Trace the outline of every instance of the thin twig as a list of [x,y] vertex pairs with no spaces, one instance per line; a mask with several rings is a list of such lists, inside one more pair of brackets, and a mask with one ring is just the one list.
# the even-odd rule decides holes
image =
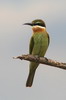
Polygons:
[[58,62],[51,59],[48,59],[44,57],[38,57],[31,55],[27,54],[29,55],[23,55],[15,57],[12,58],[16,59],[27,60],[28,61],[37,62],[43,64],[49,65],[50,66],[59,68],[64,69],[66,70],[66,63]]

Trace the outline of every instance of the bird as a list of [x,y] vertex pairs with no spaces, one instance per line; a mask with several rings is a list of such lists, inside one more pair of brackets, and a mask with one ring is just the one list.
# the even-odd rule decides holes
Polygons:
[[[44,57],[49,45],[50,39],[49,35],[46,29],[46,25],[44,21],[41,19],[36,19],[31,22],[29,23],[24,23],[24,25],[28,25],[32,27],[33,35],[31,37],[29,47],[29,54],[33,55],[34,56],[40,57]],[[29,72],[28,77],[26,83],[26,87],[31,87],[33,83],[34,77],[36,70],[39,65],[39,63],[37,62],[32,62],[31,60],[29,67]]]

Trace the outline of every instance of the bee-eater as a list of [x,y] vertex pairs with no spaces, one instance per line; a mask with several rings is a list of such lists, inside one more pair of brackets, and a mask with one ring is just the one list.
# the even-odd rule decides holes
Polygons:
[[[46,30],[46,25],[44,21],[40,19],[37,19],[35,20],[30,23],[26,23],[23,25],[28,25],[32,26],[33,34],[30,41],[29,50],[29,54],[39,57],[43,57],[45,54],[49,45],[49,39],[50,41],[49,36]],[[35,73],[36,70],[39,64],[38,62],[32,62],[31,60],[30,65],[28,78],[26,83],[26,87],[31,87],[32,85]]]

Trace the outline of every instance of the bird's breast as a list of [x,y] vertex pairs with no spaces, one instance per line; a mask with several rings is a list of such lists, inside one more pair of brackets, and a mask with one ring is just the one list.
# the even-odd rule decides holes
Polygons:
[[44,56],[45,53],[48,47],[48,40],[46,32],[45,35],[43,32],[42,34],[38,33],[39,34],[35,34],[34,37],[34,43],[33,54],[35,55]]

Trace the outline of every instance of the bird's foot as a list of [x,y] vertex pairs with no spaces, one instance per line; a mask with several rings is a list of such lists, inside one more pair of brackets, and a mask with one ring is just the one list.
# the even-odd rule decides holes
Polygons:
[[44,57],[47,62],[49,60],[45,57]]
[[39,55],[35,55],[36,62],[38,62],[39,58],[40,59]]

